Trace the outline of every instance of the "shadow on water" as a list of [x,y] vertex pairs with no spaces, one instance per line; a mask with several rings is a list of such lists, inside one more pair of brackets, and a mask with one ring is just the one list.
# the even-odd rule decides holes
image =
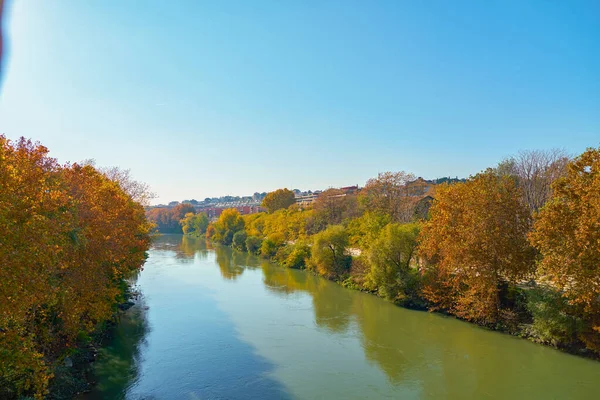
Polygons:
[[[145,300],[130,309],[122,318],[114,338],[102,352],[94,368],[98,384],[94,391],[81,398],[86,400],[111,399],[286,399],[290,397],[284,385],[272,377],[274,365],[258,354],[252,346],[240,339],[235,327],[226,314],[220,311],[212,297],[197,285],[209,250],[204,240],[173,235],[165,235],[156,239],[148,261],[137,282]],[[241,253],[234,258],[231,251],[222,251],[214,249],[223,264],[221,271],[224,279],[235,279],[246,257]],[[188,264],[198,262],[191,269]]]

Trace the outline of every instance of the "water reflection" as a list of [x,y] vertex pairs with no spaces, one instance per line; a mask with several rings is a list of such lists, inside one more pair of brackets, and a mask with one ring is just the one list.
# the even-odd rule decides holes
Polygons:
[[228,248],[221,246],[215,247],[216,261],[219,267],[221,274],[223,278],[231,280],[235,280],[244,272],[243,263],[239,263],[240,259],[236,260],[232,257],[232,250]]
[[[314,321],[318,327],[334,334],[342,335],[355,332],[358,337],[366,359],[386,374],[389,384],[407,389],[402,393],[421,398],[511,398],[517,393],[529,398],[545,398],[548,393],[563,393],[565,397],[573,397],[573,389],[578,393],[588,393],[590,385],[598,387],[593,376],[600,371],[599,364],[579,376],[579,382],[586,382],[583,386],[578,384],[565,385],[563,376],[551,391],[547,391],[546,376],[554,374],[558,376],[573,372],[549,359],[559,359],[584,365],[586,361],[504,335],[488,331],[453,319],[427,313],[402,309],[371,295],[347,290],[331,282],[302,271],[282,268],[263,260],[260,265],[266,290],[280,297],[293,296],[298,293],[305,293],[311,296],[313,307]],[[227,260],[224,254],[232,250],[223,248],[216,261]],[[245,267],[241,261],[235,264],[242,274]],[[246,264],[258,262],[255,257],[246,258]]]
[[146,343],[145,338],[149,331],[144,302],[139,302],[120,317],[117,326],[114,330],[113,336],[107,346],[100,349],[97,361],[93,367],[95,379],[98,383],[92,393],[84,398],[91,400],[100,399],[119,399],[124,398],[128,388],[138,380],[140,355]]
[[175,251],[175,258],[184,262],[192,262],[196,256],[201,260],[206,260],[212,247],[209,242],[207,242],[205,238],[201,237],[186,236],[174,234],[164,234],[154,238],[152,245],[152,250],[160,250]]

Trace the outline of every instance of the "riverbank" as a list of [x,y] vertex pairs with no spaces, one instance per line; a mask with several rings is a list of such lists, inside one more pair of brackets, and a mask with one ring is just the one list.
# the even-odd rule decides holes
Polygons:
[[100,352],[113,337],[122,315],[134,305],[140,294],[135,290],[133,282],[123,281],[120,286],[122,290],[118,302],[113,305],[114,312],[111,318],[99,324],[94,332],[89,335],[80,336],[74,348],[70,350],[62,360],[62,362],[53,369],[53,377],[49,383],[47,400],[70,400],[81,394],[89,392],[93,389],[96,383],[93,371],[93,366],[97,359]]

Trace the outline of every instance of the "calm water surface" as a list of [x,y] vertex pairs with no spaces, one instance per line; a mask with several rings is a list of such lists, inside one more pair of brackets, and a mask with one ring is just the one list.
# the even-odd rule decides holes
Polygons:
[[402,309],[373,296],[345,289],[333,283],[300,271],[281,268],[246,254],[223,248],[208,249],[204,241],[177,235],[166,235],[157,239],[138,282],[143,297],[122,319],[115,338],[95,364],[98,388],[85,399],[437,399],[600,399],[600,363],[582,359],[442,316]]

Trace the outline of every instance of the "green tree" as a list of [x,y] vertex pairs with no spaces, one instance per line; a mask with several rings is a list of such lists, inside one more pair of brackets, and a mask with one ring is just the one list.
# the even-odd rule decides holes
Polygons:
[[414,258],[419,230],[418,224],[400,224],[394,223],[386,226],[372,245],[367,253],[371,268],[367,276],[367,283],[370,289],[377,290],[383,296],[391,300],[401,300],[407,297],[416,298],[416,279],[415,272],[410,266]]
[[305,267],[307,261],[310,257],[310,248],[307,243],[303,242],[299,242],[291,246],[292,248],[291,250],[283,262],[283,266],[290,268],[295,268],[300,269]]
[[293,192],[286,188],[282,189],[279,189],[273,192],[268,193],[265,197],[262,202],[262,206],[266,208],[270,214],[280,209],[284,209],[290,206],[295,203],[295,196]]
[[281,246],[283,246],[285,242],[285,238],[283,234],[279,233],[273,233],[266,238],[262,243],[260,252],[262,256],[270,258],[274,257]]
[[573,307],[569,305],[565,297],[563,297],[559,291],[550,287],[538,286],[526,291],[527,297],[527,309],[531,315],[533,320],[527,330],[529,334],[544,343],[548,343],[554,346],[571,343],[576,336],[579,325],[577,318],[573,314]]
[[350,244],[364,250],[368,249],[378,236],[384,227],[391,222],[391,217],[387,214],[372,211],[368,211],[358,218],[351,220],[348,225],[348,231],[350,238]]
[[232,246],[238,250],[242,251],[246,251],[246,245],[247,235],[245,231],[241,230],[236,232],[233,236],[232,242]]
[[345,253],[348,246],[348,234],[342,225],[332,225],[324,231],[313,236],[313,245],[311,249],[311,265],[314,266],[319,274],[329,278],[338,278],[349,270],[351,262],[351,257]]
[[180,224],[182,228],[184,234],[192,234],[196,236],[204,235],[207,229],[209,222],[207,215],[204,213],[192,214],[194,213],[187,213],[184,218],[180,220]]
[[262,239],[256,236],[248,236],[245,243],[247,251],[250,253],[255,254],[259,254],[260,252],[261,247],[262,243]]

